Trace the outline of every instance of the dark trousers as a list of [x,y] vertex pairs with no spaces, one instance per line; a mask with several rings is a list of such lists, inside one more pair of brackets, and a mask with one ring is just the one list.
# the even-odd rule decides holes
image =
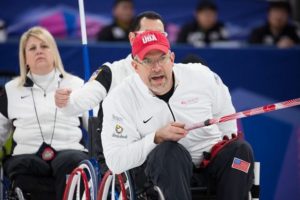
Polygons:
[[[223,148],[209,165],[204,169],[197,170],[200,171],[193,174],[193,164],[189,153],[183,146],[175,142],[165,142],[159,145],[149,154],[146,165],[145,174],[151,180],[153,184],[159,186],[162,190],[167,200],[188,200],[192,199],[190,189],[190,184],[192,180],[192,176],[197,176],[198,179],[206,179],[199,181],[209,183],[209,187],[216,192],[217,198],[219,200],[242,200],[246,198],[253,182],[253,153],[249,144],[243,140],[238,140],[229,144]],[[238,158],[251,164],[248,173],[232,168],[232,165],[234,157]]]
[[[75,167],[83,160],[88,158],[87,153],[81,151],[75,150],[65,150],[63,151],[59,151],[54,159],[50,163],[46,162],[36,155],[34,154],[17,155],[10,158],[4,162],[4,170],[11,180],[23,179],[29,175],[36,176],[42,180],[46,177],[52,177],[54,178],[56,197],[57,200],[62,200],[66,182],[66,175],[70,174]],[[38,197],[37,195],[33,195],[35,199],[45,199],[42,197]],[[33,184],[28,181],[24,180],[26,184]],[[40,186],[33,185],[32,189],[33,188],[37,188]],[[33,192],[31,191],[24,191],[27,192]],[[28,188],[32,188],[29,185]]]
[[[207,174],[209,179],[209,187],[216,192],[217,200],[243,200],[248,199],[248,193],[252,186],[254,178],[254,163],[253,152],[251,147],[245,140],[239,139],[229,144],[222,149],[215,158],[202,172]],[[247,173],[242,170],[234,168],[232,167],[234,158],[240,159],[251,164]],[[244,168],[241,166],[242,169]]]
[[148,156],[147,161],[145,172],[146,176],[150,179],[153,184],[158,186],[162,191],[164,195],[167,200],[187,200],[191,199],[190,184],[193,172],[193,166],[191,157],[187,150],[183,146],[178,143],[174,142],[164,142],[157,146]]

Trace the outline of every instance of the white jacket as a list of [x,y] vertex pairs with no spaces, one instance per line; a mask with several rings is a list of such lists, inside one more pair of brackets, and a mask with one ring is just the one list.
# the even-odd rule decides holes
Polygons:
[[[12,126],[15,127],[13,138],[16,144],[12,155],[36,153],[39,147],[43,142],[36,115],[34,105],[35,104],[39,120],[43,134],[46,143],[50,143],[54,125],[56,107],[54,100],[54,93],[60,83],[60,87],[69,87],[73,89],[80,88],[83,84],[83,80],[72,75],[67,75],[63,77],[57,72],[55,72],[55,77],[47,89],[47,95],[44,97],[44,91],[29,79],[28,77],[26,82],[27,86],[19,86],[19,79],[15,79],[9,82],[5,86],[5,90],[0,99],[1,103],[0,122],[0,146],[2,146],[9,134]],[[84,150],[85,148],[79,143],[82,138],[82,132],[80,128],[80,121],[78,116],[67,116],[58,110],[57,113],[53,138],[52,145],[57,151],[67,149],[71,149]],[[31,87],[34,95],[32,96]],[[35,102],[33,104],[33,96]]]
[[[107,66],[111,72],[111,79],[104,80],[110,84],[110,87],[106,89],[102,84],[97,78],[98,70],[94,73],[95,78],[92,74],[91,80],[84,84],[82,88],[72,91],[69,101],[66,107],[62,108],[61,107],[61,111],[69,115],[79,114],[85,111],[90,110],[94,108],[99,105],[99,104],[113,88],[119,84],[127,77],[135,72],[131,64],[132,59],[130,53],[126,58],[112,63],[104,63],[102,67]],[[102,76],[99,78],[103,80]]]
[[[175,90],[168,103],[154,96],[137,74],[131,76],[118,87],[111,92],[104,101],[103,106],[104,117],[103,121],[102,140],[106,161],[109,168],[115,173],[119,173],[138,166],[144,163],[148,154],[156,147],[154,140],[155,132],[169,122],[173,121],[182,122],[187,124],[201,121],[230,114],[235,112],[228,90],[219,77],[208,68],[200,64],[174,64],[173,70],[175,77]],[[179,141],[189,152],[195,165],[198,166],[203,157],[203,151],[209,151],[214,144],[221,140],[224,134],[230,135],[237,132],[236,120],[228,122],[190,131],[187,136]]]

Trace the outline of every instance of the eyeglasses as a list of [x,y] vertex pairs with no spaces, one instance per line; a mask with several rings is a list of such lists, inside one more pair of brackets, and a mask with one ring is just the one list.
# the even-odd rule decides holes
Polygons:
[[[144,31],[135,31],[134,33],[136,37],[137,35],[142,33],[146,31],[148,30],[146,30]],[[168,35],[168,33],[166,32],[161,32],[166,38]]]
[[164,66],[169,60],[170,56],[171,55],[167,54],[165,55],[164,55],[155,60],[154,60],[147,58],[143,59],[145,60],[139,61],[136,57],[134,60],[140,64],[148,68],[153,68],[157,63],[160,66]]

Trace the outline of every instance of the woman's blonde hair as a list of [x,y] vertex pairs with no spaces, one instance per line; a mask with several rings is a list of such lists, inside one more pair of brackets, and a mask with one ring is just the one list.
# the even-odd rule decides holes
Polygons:
[[29,38],[32,37],[39,39],[48,44],[53,54],[54,60],[54,66],[61,74],[66,75],[58,49],[55,40],[49,31],[42,27],[38,26],[34,26],[22,34],[19,45],[19,57],[20,75],[20,79],[19,84],[22,85],[25,83],[26,77],[29,70],[29,69],[26,63],[25,50],[26,44]]

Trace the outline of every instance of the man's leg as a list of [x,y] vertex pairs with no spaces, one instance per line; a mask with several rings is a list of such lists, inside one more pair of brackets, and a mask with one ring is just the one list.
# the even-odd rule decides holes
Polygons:
[[147,163],[146,167],[145,172],[148,178],[163,191],[163,193],[166,199],[179,200],[191,200],[190,183],[193,171],[193,166],[191,157],[188,151],[180,144],[176,142],[165,142],[158,145],[149,155],[147,159]]
[[254,174],[253,170],[254,164],[253,152],[251,146],[245,141],[240,139],[229,144],[222,149],[215,158],[207,167],[210,174],[215,181],[216,185],[217,200],[243,200],[247,198],[248,193],[251,188],[253,182]]

